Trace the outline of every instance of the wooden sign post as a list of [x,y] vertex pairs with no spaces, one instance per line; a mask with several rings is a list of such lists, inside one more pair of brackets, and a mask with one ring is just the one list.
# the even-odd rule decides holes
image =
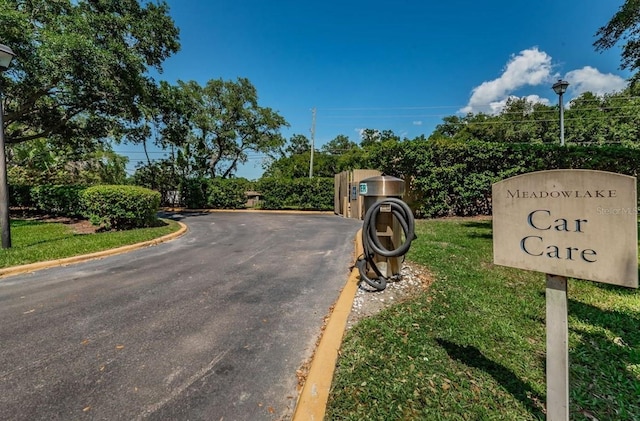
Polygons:
[[569,420],[569,368],[568,345],[567,278],[562,276],[557,276],[546,274],[546,328],[547,332],[546,343],[547,350],[546,355],[547,399],[547,420]]
[[494,264],[546,273],[547,387],[547,420],[569,420],[569,380],[567,294],[568,277],[589,280],[634,288],[638,288],[637,198],[636,178],[614,173],[586,170],[553,170],[530,173],[510,178],[494,184],[492,190]]

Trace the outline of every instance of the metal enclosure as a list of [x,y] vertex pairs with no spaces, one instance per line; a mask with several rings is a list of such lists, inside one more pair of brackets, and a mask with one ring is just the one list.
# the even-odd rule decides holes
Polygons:
[[[359,189],[360,196],[364,197],[364,213],[377,203],[391,197],[395,198],[402,199],[405,189],[405,184],[404,180],[390,176],[381,175],[365,179],[360,182]],[[391,207],[381,206],[379,213],[376,218],[376,232],[379,239],[384,247],[390,250],[398,248],[402,242],[402,228],[391,212]],[[392,277],[400,274],[402,260],[398,257],[386,257],[375,254],[374,259],[375,264],[386,277]]]
[[347,218],[362,219],[364,211],[363,197],[358,194],[360,181],[367,178],[380,175],[380,171],[365,169],[355,169],[357,170],[344,171],[335,175],[334,180],[335,195],[334,198],[334,212]]

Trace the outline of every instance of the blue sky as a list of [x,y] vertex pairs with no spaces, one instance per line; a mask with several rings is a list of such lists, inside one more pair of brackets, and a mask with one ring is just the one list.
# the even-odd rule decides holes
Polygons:
[[[316,149],[342,133],[359,143],[359,131],[365,128],[391,130],[404,137],[428,136],[444,116],[468,112],[497,112],[505,99],[512,95],[552,104],[558,103],[551,86],[560,77],[571,83],[566,100],[587,90],[600,93],[616,91],[624,87],[630,73],[619,70],[620,52],[619,46],[604,53],[596,53],[592,45],[598,28],[605,25],[622,4],[624,0],[541,0],[530,2],[500,0],[481,2],[463,0],[431,1],[329,0],[314,2],[287,0],[168,0],[171,15],[180,30],[181,51],[164,62],[164,73],[157,77],[170,82],[194,80],[203,85],[210,79],[234,80],[239,77],[247,77],[257,89],[260,105],[277,111],[291,124],[282,134],[289,139],[294,133],[311,137],[312,109],[317,108],[315,143]],[[257,179],[262,173],[262,157],[251,152],[249,162],[238,171],[237,176]],[[143,156],[141,147],[118,145],[115,150],[130,155],[132,169]],[[163,152],[154,149],[152,158],[163,158]]]

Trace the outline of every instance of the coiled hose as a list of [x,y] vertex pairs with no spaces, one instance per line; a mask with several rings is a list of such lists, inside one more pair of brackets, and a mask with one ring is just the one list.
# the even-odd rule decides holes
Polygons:
[[[375,254],[388,258],[404,256],[410,248],[411,242],[418,237],[415,234],[415,222],[412,211],[404,201],[396,198],[388,198],[384,200],[376,203],[368,209],[364,217],[362,232],[362,239],[364,252],[364,256],[360,256],[356,262],[360,275],[361,280],[365,281],[367,284],[380,291],[385,289],[387,284],[388,278],[384,276],[376,265],[374,259]],[[390,206],[392,214],[401,226],[404,233],[405,240],[398,248],[391,250],[386,249],[379,240],[376,228],[378,215],[382,206]],[[377,278],[371,279],[367,276],[368,272],[367,266],[371,267]]]

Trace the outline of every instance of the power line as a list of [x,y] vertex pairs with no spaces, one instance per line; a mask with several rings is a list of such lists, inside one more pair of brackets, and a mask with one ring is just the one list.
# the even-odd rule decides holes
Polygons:
[[325,111],[373,111],[396,110],[411,110],[432,109],[455,108],[459,108],[467,105],[440,105],[438,106],[415,106],[393,107],[362,107],[328,108],[318,108],[318,110]]

